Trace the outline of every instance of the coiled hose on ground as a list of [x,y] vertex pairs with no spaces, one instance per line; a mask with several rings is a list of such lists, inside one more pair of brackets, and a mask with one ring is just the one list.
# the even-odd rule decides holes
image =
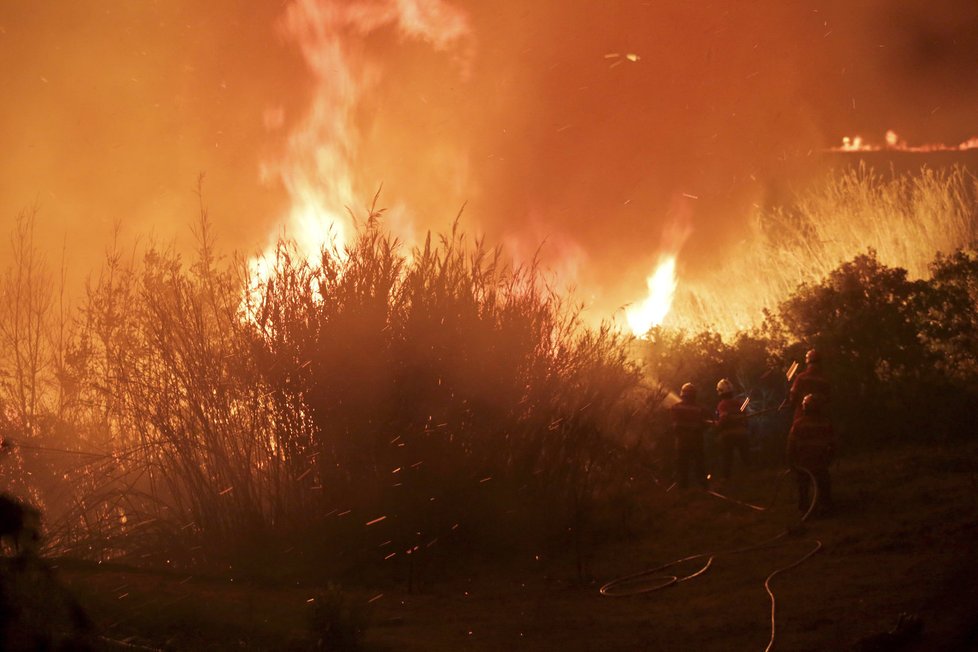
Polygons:
[[[707,572],[717,557],[782,546],[788,543],[785,539],[794,531],[794,527],[788,527],[778,534],[755,544],[723,550],[704,552],[677,559],[653,568],[611,580],[600,588],[600,595],[611,597],[623,597],[649,593],[667,588],[700,576]],[[776,635],[776,598],[771,587],[772,580],[778,575],[799,566],[810,558],[822,548],[822,541],[810,538],[811,549],[790,564],[773,570],[765,579],[764,586],[770,600],[770,637],[764,652],[770,652],[774,647]],[[779,475],[771,502],[768,506],[759,506],[734,499],[714,491],[707,491],[708,495],[760,512],[768,511],[775,504],[782,482],[791,470],[786,470]],[[811,515],[818,501],[818,488],[814,476],[808,469],[798,468],[807,475],[812,488],[810,503],[799,522],[804,523]],[[707,560],[698,569],[688,575],[675,575],[663,572],[678,566],[702,559]]]

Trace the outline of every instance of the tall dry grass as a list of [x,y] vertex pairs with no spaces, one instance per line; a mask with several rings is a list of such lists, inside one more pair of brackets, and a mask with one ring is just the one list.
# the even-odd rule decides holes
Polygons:
[[[51,276],[33,255],[29,229],[16,232],[24,270],[8,269],[3,288],[8,314],[0,316],[8,344],[3,360],[4,430],[22,445],[3,467],[14,467],[45,507],[53,542],[60,551],[102,558],[125,556],[187,565],[203,561],[258,567],[272,553],[284,564],[347,566],[376,561],[401,565],[412,579],[429,555],[451,542],[493,550],[530,543],[574,547],[583,575],[589,545],[614,503],[626,512],[634,457],[627,448],[656,421],[626,337],[606,325],[592,330],[581,324],[579,309],[549,287],[535,266],[512,268],[495,249],[454,229],[409,252],[385,231],[381,214],[372,210],[345,251],[326,247],[314,266],[283,241],[269,277],[249,278],[247,264],[220,256],[202,209],[197,231],[199,249],[191,260],[153,245],[138,252],[114,246],[72,319],[60,306]],[[868,246],[922,275],[935,250],[950,250],[974,237],[976,180],[961,169],[887,178],[862,168],[833,177],[788,207],[758,215],[753,236],[711,283],[682,287],[673,314],[733,331],[790,295],[799,281],[820,277]]]
[[60,406],[21,449],[31,451],[35,481],[44,500],[53,547],[63,553],[186,565],[217,562],[256,571],[274,554],[281,566],[342,568],[386,560],[416,578],[425,557],[453,542],[492,551],[529,542],[575,545],[583,573],[588,544],[599,523],[597,505],[618,494],[630,457],[624,454],[626,435],[641,430],[648,416],[639,372],[627,354],[628,339],[611,328],[587,329],[577,309],[548,288],[535,268],[508,267],[498,250],[468,238],[456,228],[408,252],[384,230],[380,212],[371,212],[346,250],[325,247],[317,264],[311,264],[288,242],[281,242],[270,276],[250,278],[247,264],[218,255],[204,210],[197,227],[198,251],[189,261],[169,249],[149,246],[138,254],[113,246],[100,273],[93,277],[60,354]]
[[757,209],[748,225],[745,238],[731,248],[705,277],[681,282],[666,325],[685,328],[694,332],[712,329],[728,335],[757,326],[764,318],[764,310],[772,310],[802,283],[818,282],[842,263],[872,248],[883,265],[906,268],[912,278],[925,278],[936,251],[948,253],[974,242],[978,236],[978,180],[964,168],[932,169],[887,176],[862,165],[833,174],[799,194],[790,205]]
[[607,326],[593,331],[582,326],[576,310],[545,286],[535,267],[513,269],[504,264],[499,251],[478,240],[470,242],[457,228],[407,254],[382,229],[378,213],[371,214],[347,253],[325,249],[319,265],[310,267],[286,245],[280,247],[274,275],[251,294],[256,353],[270,385],[302,396],[317,433],[316,466],[307,481],[333,489],[327,498],[329,510],[366,521],[383,518],[367,537],[391,544],[389,554],[417,554],[440,538],[455,532],[485,542],[515,528],[528,538],[546,531],[579,532],[601,484],[617,477],[608,467],[626,429],[638,423],[639,372],[626,355],[627,339]]
[[288,490],[298,461],[283,454],[284,447],[309,434],[302,421],[281,413],[284,402],[273,403],[250,354],[247,323],[239,316],[241,286],[237,273],[216,256],[206,220],[200,221],[198,258],[188,267],[176,253],[151,247],[139,262],[110,254],[104,271],[92,284],[80,315],[80,330],[70,353],[78,408],[69,425],[77,435],[71,448],[96,452],[81,460],[64,476],[74,487],[62,501],[51,501],[55,540],[62,549],[105,556],[138,549],[187,562],[206,557],[232,557],[252,546],[283,519],[307,507],[305,493]]

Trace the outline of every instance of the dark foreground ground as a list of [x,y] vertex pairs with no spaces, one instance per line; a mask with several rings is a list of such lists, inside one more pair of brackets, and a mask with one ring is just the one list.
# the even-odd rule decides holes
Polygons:
[[[424,588],[409,594],[405,585],[346,586],[355,604],[369,604],[369,624],[363,645],[369,650],[765,650],[771,634],[770,603],[763,582],[773,570],[793,563],[820,541],[824,547],[808,561],[772,580],[777,606],[774,650],[978,650],[978,445],[909,448],[843,457],[834,468],[837,508],[833,515],[813,520],[778,547],[717,556],[711,569],[700,577],[651,594],[619,598],[602,597],[597,590],[602,582],[698,552],[736,548],[767,539],[797,521],[792,486],[787,486],[772,510],[761,513],[694,491],[650,494],[650,526],[631,540],[597,548],[586,570],[595,580],[579,581],[573,555],[557,558],[529,554],[500,566],[471,561],[451,572],[429,573]],[[316,586],[260,587],[224,579],[203,579],[61,564],[57,576],[73,591],[97,625],[104,649],[241,650],[316,649],[317,636],[309,629],[308,614]],[[769,502],[778,474],[772,470],[745,477],[727,493],[760,504]],[[877,636],[893,628],[902,612],[918,616],[924,627],[918,639],[899,644]]]

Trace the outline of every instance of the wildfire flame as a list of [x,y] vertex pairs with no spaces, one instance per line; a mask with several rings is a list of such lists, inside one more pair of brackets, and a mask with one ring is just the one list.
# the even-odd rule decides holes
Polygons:
[[[286,38],[296,43],[313,78],[312,101],[305,115],[294,126],[288,136],[284,153],[279,159],[265,162],[260,172],[265,182],[279,181],[290,196],[291,206],[279,229],[289,237],[311,264],[315,264],[324,245],[331,244],[342,252],[351,234],[353,225],[347,211],[366,195],[356,185],[356,157],[361,138],[356,123],[357,112],[363,97],[381,71],[378,63],[368,60],[363,53],[363,38],[387,26],[394,26],[401,37],[421,40],[440,52],[463,41],[469,33],[468,19],[463,12],[438,0],[293,0],[286,9],[279,28]],[[260,281],[270,274],[276,245],[273,241],[262,254],[249,261],[252,274]],[[266,126],[272,130],[283,123],[280,109],[266,111]]]
[[630,307],[626,310],[626,318],[633,334],[640,337],[645,335],[653,327],[661,324],[670,310],[677,286],[676,269],[676,256],[671,254],[661,256],[654,273],[647,278],[648,295],[646,299],[639,303]]
[[633,334],[638,337],[644,337],[652,327],[661,325],[670,311],[678,284],[676,272],[678,254],[692,232],[692,203],[697,196],[683,192],[674,195],[668,214],[667,222],[661,237],[660,255],[656,268],[646,280],[648,293],[645,299],[628,307],[625,312],[627,323]]
[[846,136],[842,138],[842,144],[837,147],[828,148],[831,152],[865,152],[886,151],[919,152],[923,153],[932,152],[943,152],[964,151],[978,149],[978,137],[973,137],[955,146],[940,144],[910,145],[893,130],[888,130],[884,136],[885,144],[881,145],[866,142],[861,136]]

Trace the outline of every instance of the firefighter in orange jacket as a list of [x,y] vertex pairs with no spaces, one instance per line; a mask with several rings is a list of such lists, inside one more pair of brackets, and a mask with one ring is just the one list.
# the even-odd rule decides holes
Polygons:
[[805,356],[806,368],[795,377],[789,392],[789,400],[794,409],[794,419],[799,418],[802,414],[801,404],[804,397],[810,394],[819,396],[823,404],[828,402],[830,395],[830,384],[822,369],[821,362],[821,355],[814,349],[810,349]]
[[832,497],[829,467],[835,455],[836,437],[831,423],[823,413],[823,400],[819,395],[809,394],[803,398],[801,405],[802,413],[793,423],[788,436],[786,456],[790,468],[794,471],[798,486],[798,509],[804,513],[809,510],[811,497],[809,492],[811,483],[809,472],[814,479],[816,488],[816,503],[813,510],[823,512],[832,508]]
[[734,399],[734,387],[731,381],[725,378],[718,381],[717,390],[720,400],[716,408],[717,426],[721,461],[720,476],[725,481],[729,481],[735,452],[739,454],[743,466],[749,465],[749,431],[746,418],[740,411],[740,403]]
[[691,383],[685,383],[680,390],[680,402],[672,406],[670,410],[675,438],[675,480],[681,488],[687,488],[690,471],[697,485],[705,488],[707,484],[703,437],[706,428],[712,423],[710,412],[697,403],[697,388]]

